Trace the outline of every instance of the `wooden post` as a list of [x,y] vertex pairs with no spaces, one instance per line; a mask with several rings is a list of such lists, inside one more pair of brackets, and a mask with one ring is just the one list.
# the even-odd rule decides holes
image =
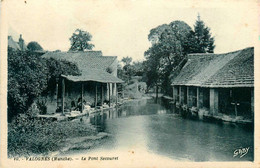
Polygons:
[[56,86],[55,95],[56,93],[55,97],[58,102],[58,83],[56,83]]
[[175,104],[178,100],[178,86],[174,85],[174,96]]
[[81,87],[82,85],[81,90],[81,113],[83,113],[83,106],[84,108],[83,103],[83,94],[84,88],[84,84],[82,82]]
[[190,89],[188,85],[187,88],[187,107],[190,107],[190,103],[191,105],[190,100],[189,89]]
[[64,101],[65,97],[64,99],[65,95],[65,82],[63,77],[62,82],[62,116],[64,113]]
[[251,88],[251,115],[253,119],[254,117],[254,88]]
[[113,95],[116,96],[117,88],[116,83],[113,83]]
[[109,85],[109,96],[108,94],[109,98],[109,108],[111,105],[111,97],[110,93],[111,95],[110,90],[110,83],[108,83]]
[[116,86],[116,82],[115,84],[116,94],[116,106],[118,103],[118,91]]
[[199,97],[200,93],[199,87],[197,87],[197,107],[198,109],[201,108],[200,105],[200,99],[199,101],[200,95]]
[[97,84],[96,82],[95,89],[95,108],[97,108]]
[[182,100],[182,88],[183,87],[179,86],[179,103],[182,104],[183,103]]
[[219,96],[217,88],[210,88],[210,112],[213,116],[217,115],[218,111],[219,103],[219,99],[218,101]]
[[233,88],[231,92],[232,94],[232,100],[231,104],[235,106],[234,107],[235,114],[237,117],[238,112],[237,111],[237,107],[238,103],[236,99],[235,101],[234,91]]
[[109,83],[106,83],[107,90],[105,91],[107,92],[106,96],[106,100],[110,99],[109,98]]
[[102,82],[101,84],[101,106],[103,106],[104,100],[104,96],[103,98],[104,90]]
[[172,88],[172,98],[173,102],[175,102],[175,98],[174,85]]

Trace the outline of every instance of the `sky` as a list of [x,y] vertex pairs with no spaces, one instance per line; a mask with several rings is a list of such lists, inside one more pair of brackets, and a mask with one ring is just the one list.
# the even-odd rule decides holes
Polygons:
[[259,29],[256,25],[260,23],[257,17],[257,4],[255,0],[246,1],[234,0],[210,1],[191,0],[193,1],[155,0],[102,0],[98,1],[94,0],[35,0],[7,0],[8,35],[12,35],[16,41],[21,33],[26,42],[36,41],[46,50],[52,51],[58,49],[66,52],[70,48],[70,43],[69,39],[74,31],[78,28],[88,31],[93,36],[92,42],[95,46],[94,50],[101,50],[105,56],[118,56],[119,60],[127,56],[132,57],[134,61],[139,61],[144,60],[144,53],[151,45],[147,38],[150,30],[162,24],[167,24],[176,20],[181,20],[185,22],[193,28],[199,12],[201,18],[210,29],[212,34],[215,38],[215,53],[222,53],[229,52],[245,48],[254,45],[253,40],[258,39]]

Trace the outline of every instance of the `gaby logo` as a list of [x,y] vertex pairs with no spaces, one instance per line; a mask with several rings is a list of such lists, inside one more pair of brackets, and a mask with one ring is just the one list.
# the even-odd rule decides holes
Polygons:
[[249,147],[245,148],[241,148],[234,150],[234,154],[233,157],[235,157],[239,156],[241,158],[247,154],[249,150]]

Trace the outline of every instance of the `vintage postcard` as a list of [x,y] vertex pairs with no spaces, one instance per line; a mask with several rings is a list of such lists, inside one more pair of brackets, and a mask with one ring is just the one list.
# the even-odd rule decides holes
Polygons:
[[57,168],[72,167],[219,167],[259,167],[259,142],[258,85],[259,63],[260,17],[259,1],[255,0],[206,1],[198,0],[179,1],[175,0],[99,0],[2,0],[0,7],[1,36],[0,46],[1,50],[0,69],[1,138],[0,167],[6,168],[15,167],[53,167]]

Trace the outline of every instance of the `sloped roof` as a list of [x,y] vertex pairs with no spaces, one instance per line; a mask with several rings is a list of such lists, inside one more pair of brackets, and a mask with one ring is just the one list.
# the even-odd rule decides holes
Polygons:
[[67,76],[63,75],[61,76],[71,81],[76,82],[90,81],[94,81],[104,83],[122,83],[124,82],[120,79],[102,70],[96,69],[92,69],[91,67],[91,69],[83,71],[81,76],[73,76],[69,75]]
[[23,39],[22,42],[22,47],[19,43],[19,42],[14,41],[12,37],[13,36],[8,36],[8,46],[16,50],[19,50],[24,51],[28,50],[27,47],[26,43],[25,43]]
[[67,76],[63,75],[61,76],[73,82],[92,81],[93,81],[105,83],[122,83],[123,81],[115,76],[114,76],[106,71],[107,69],[117,58],[116,56],[102,56],[102,52],[100,51],[87,51],[83,52],[48,52],[41,57],[46,58],[53,58],[59,60],[65,60],[71,62],[76,63],[78,67],[81,72],[81,76],[74,76],[69,75]]
[[86,51],[84,52],[49,52],[43,55],[42,57],[45,58],[53,58],[59,60],[64,60],[72,62],[77,64],[80,70],[85,70],[83,69],[90,68],[101,69],[105,70],[118,58],[115,56],[102,56],[102,52],[100,51]]
[[188,60],[180,72],[173,80],[173,85],[199,86],[204,87],[254,87],[254,48],[252,47],[241,50],[233,52],[222,54],[192,54],[188,56]]
[[21,50],[20,45],[19,47],[18,43],[13,40],[12,36],[8,36],[8,46],[16,50]]

